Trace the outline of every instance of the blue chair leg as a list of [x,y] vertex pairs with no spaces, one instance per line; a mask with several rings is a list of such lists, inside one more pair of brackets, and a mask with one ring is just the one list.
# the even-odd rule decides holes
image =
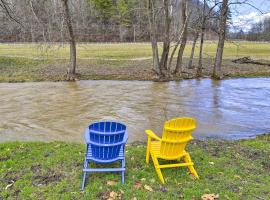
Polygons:
[[[82,185],[82,189],[81,190],[83,191],[85,186],[86,176],[87,172],[84,172]],[[87,169],[88,167],[88,162],[85,158],[84,167],[84,169]]]
[[[125,171],[123,169],[122,174],[122,185],[124,185],[124,175]],[[125,168],[125,159],[123,159],[122,162],[122,168]]]

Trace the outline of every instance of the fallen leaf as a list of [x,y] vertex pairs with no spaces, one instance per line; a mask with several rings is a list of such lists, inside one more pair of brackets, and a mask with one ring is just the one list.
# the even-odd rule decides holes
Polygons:
[[153,178],[151,179],[150,180],[151,183],[155,183],[155,179]]
[[11,183],[6,186],[5,189],[6,190],[11,187],[14,183],[13,179],[11,182]]
[[144,188],[149,191],[152,192],[153,192],[153,190],[150,186],[146,185],[144,185]]
[[238,175],[234,175],[234,178],[240,179],[242,178]]
[[119,191],[121,192],[119,193],[124,194],[124,191],[122,190]]
[[130,200],[138,200],[136,199],[138,198],[134,197]]
[[209,162],[210,165],[214,165],[214,162]]
[[137,181],[134,186],[137,190],[138,189],[142,187],[142,184],[141,183]]
[[112,191],[110,193],[110,198],[115,199],[117,198],[118,194],[116,192]]
[[118,184],[117,183],[117,182],[109,180],[108,182],[107,180],[107,185],[113,186]]
[[201,196],[201,200],[218,200],[219,199],[219,195],[217,194],[205,194]]
[[146,179],[147,178],[142,178],[141,181],[145,181]]
[[133,157],[131,157],[132,162],[134,160],[136,159]]

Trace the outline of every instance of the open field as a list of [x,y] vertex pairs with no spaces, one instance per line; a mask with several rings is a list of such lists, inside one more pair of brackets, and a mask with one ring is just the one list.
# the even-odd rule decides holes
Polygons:
[[[78,44],[78,71],[81,79],[102,79],[147,80],[152,80],[154,75],[151,69],[152,64],[151,59],[151,45],[147,43],[99,44],[95,44]],[[0,44],[0,82],[33,81],[51,80],[53,81],[62,80],[67,68],[68,62],[69,49],[68,45],[53,44],[49,45],[31,44]],[[232,62],[232,59],[241,57],[248,56],[256,60],[261,60],[265,62],[270,62],[269,56],[270,50],[270,43],[265,43],[240,42],[238,43],[227,43],[225,47],[223,67],[224,74],[231,77],[236,76],[248,77],[257,76],[270,76],[270,67],[264,66],[236,64]],[[204,75],[207,76],[211,75],[213,61],[216,49],[216,42],[208,42],[205,44],[204,65]],[[186,63],[190,53],[191,45],[189,44],[185,50],[184,59]],[[195,70],[186,70],[190,74],[188,78],[194,74]],[[197,49],[194,63],[197,64],[198,47]]]
[[188,149],[191,154],[198,172],[200,176],[200,180],[193,180],[186,168],[167,169],[163,170],[166,181],[166,185],[161,185],[154,169],[153,164],[146,165],[145,160],[145,144],[132,144],[127,146],[126,153],[127,163],[126,182],[123,188],[120,183],[120,176],[116,174],[93,174],[88,176],[86,188],[84,192],[80,191],[82,176],[82,171],[85,145],[80,144],[64,143],[60,142],[44,143],[39,142],[25,143],[18,142],[0,143],[0,199],[108,199],[112,191],[118,194],[117,198],[111,199],[130,199],[134,198],[138,199],[199,199],[204,194],[214,193],[219,195],[219,199],[231,199],[235,200],[240,199],[252,200],[257,199],[269,199],[270,195],[270,156],[270,135],[259,136],[255,139],[230,142],[209,140],[201,141],[196,140],[188,145]]

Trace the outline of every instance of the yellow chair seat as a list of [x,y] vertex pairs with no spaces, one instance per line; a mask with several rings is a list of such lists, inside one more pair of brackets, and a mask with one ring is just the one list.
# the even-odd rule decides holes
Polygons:
[[[160,154],[161,142],[159,141],[151,141],[151,152],[149,152],[155,156],[155,157],[160,158],[164,158],[160,156]],[[187,153],[184,149],[183,151],[180,155],[179,157],[175,158],[172,159],[179,159],[187,154]]]

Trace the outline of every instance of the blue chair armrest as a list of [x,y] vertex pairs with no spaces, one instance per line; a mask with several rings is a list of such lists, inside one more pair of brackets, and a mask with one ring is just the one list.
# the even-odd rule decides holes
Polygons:
[[84,137],[86,144],[89,144],[90,142],[90,135],[89,128],[88,126],[85,130]]
[[128,132],[126,131],[124,135],[123,141],[125,145],[126,141],[127,143],[128,137]]

